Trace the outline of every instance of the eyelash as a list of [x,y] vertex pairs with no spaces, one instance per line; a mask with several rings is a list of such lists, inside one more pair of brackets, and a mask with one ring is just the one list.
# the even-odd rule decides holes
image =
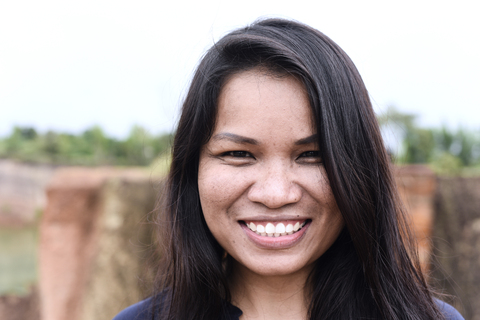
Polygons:
[[222,156],[227,156],[235,158],[245,158],[249,157],[254,158],[253,155],[246,151],[230,151],[222,154]]
[[[254,158],[254,156],[250,153],[246,151],[240,151],[242,150],[238,151],[229,151],[222,154],[222,156],[226,156],[236,158]],[[319,151],[307,151],[300,154],[301,155],[297,158],[304,158],[302,157],[313,158],[319,158]]]
[[298,157],[303,157],[301,156],[308,157],[313,157],[318,158],[319,156],[319,151],[306,151],[308,152],[304,152]]

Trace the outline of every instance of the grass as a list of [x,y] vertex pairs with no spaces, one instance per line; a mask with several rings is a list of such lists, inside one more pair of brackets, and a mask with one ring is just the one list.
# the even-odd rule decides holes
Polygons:
[[0,227],[0,295],[16,295],[20,296],[27,295],[30,291],[30,287],[37,282],[38,277],[37,272],[38,229],[36,225],[20,228],[14,228]]

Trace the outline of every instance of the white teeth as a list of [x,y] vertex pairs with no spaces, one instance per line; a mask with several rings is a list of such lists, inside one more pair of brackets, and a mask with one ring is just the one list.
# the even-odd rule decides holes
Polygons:
[[275,228],[275,232],[276,234],[280,234],[285,232],[285,225],[282,223],[278,223],[280,224],[277,224]]
[[273,223],[269,223],[265,226],[260,224],[256,225],[256,224],[252,222],[248,223],[245,223],[248,228],[254,232],[262,236],[277,237],[281,236],[290,235],[300,230],[304,226],[306,225],[307,221],[305,221],[301,224],[296,221],[295,225],[289,224],[285,225],[284,223],[279,223],[275,226]]
[[288,224],[286,227],[286,228],[285,232],[289,233],[293,232],[293,226],[292,224]]
[[275,233],[275,226],[271,223],[267,223],[266,227],[265,228],[265,232],[270,235],[271,234]]

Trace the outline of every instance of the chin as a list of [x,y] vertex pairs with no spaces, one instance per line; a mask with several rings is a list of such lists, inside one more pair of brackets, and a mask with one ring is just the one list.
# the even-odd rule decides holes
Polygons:
[[234,257],[234,262],[235,266],[241,273],[246,272],[255,274],[260,276],[269,277],[273,277],[290,276],[294,275],[298,273],[310,273],[314,266],[314,262],[310,262],[306,264],[304,261],[292,261],[292,258],[286,259],[276,259],[264,258],[265,263],[253,263],[249,261],[242,261],[238,262]]

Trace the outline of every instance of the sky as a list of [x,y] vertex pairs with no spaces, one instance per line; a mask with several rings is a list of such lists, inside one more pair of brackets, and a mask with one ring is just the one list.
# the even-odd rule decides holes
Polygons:
[[357,1],[301,1],[234,1],[206,0],[202,1],[100,0],[67,1],[51,0],[0,0],[0,136],[8,135],[14,125],[36,127],[39,131],[54,130],[78,133],[94,125],[100,125],[108,135],[122,138],[126,136],[133,125],[141,125],[155,134],[174,130],[180,106],[195,68],[203,53],[223,35],[236,28],[244,26],[261,17],[279,17],[298,20],[320,30],[340,45],[354,61],[367,86],[376,112],[381,114],[391,105],[403,112],[417,114],[419,125],[430,127],[446,125],[456,129],[460,126],[480,130],[480,5],[475,1]]

